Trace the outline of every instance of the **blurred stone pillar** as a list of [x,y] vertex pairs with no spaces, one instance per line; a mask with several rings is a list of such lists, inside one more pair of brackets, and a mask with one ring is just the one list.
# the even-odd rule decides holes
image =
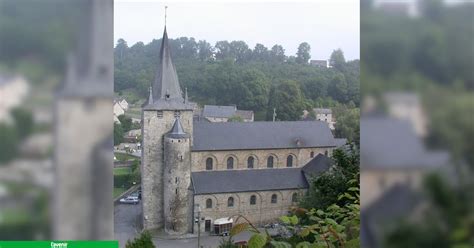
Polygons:
[[112,116],[113,72],[112,0],[82,0],[80,6],[84,13],[81,17],[77,48],[69,58],[67,66],[66,80],[57,94],[55,105],[55,131],[54,164],[55,174],[53,194],[53,239],[68,240],[113,240],[113,120]]

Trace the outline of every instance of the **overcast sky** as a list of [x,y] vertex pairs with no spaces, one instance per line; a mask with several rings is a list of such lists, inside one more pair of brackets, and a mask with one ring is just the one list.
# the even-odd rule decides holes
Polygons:
[[125,39],[130,47],[140,40],[146,44],[153,39],[161,38],[164,25],[164,6],[168,6],[167,23],[168,34],[170,38],[187,37],[193,37],[197,40],[205,39],[213,45],[220,40],[244,40],[252,49],[256,43],[261,43],[270,48],[275,44],[279,44],[284,47],[286,55],[294,55],[300,43],[306,41],[311,45],[311,59],[328,59],[332,51],[338,48],[342,49],[347,60],[359,59],[359,42],[360,38],[359,19],[359,0],[316,0],[311,2],[273,2],[262,0],[258,3],[246,1],[239,2],[223,0],[216,2],[168,2],[148,0],[114,0],[114,40],[121,38]]

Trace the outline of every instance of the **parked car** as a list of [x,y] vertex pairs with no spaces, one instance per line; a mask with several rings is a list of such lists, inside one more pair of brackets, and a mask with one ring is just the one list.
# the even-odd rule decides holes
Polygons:
[[128,196],[119,200],[120,203],[131,204],[138,204],[139,202],[139,201],[138,197],[134,196]]

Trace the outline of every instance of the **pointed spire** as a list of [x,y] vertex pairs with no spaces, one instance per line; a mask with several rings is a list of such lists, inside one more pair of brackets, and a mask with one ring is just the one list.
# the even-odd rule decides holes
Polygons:
[[184,103],[187,104],[188,102],[188,97],[187,86],[185,89],[185,96]]
[[153,91],[151,85],[149,88],[149,98],[148,102],[149,104],[153,104]]
[[187,138],[190,136],[186,133],[185,133],[179,118],[176,118],[173,126],[171,130],[168,134],[167,137],[172,138]]
[[175,99],[178,100],[183,101],[183,98],[179,83],[178,78],[174,64],[172,63],[170,47],[169,46],[167,31],[165,26],[161,45],[160,56],[160,60],[155,80],[153,84],[153,98],[155,101],[164,100],[171,100]]

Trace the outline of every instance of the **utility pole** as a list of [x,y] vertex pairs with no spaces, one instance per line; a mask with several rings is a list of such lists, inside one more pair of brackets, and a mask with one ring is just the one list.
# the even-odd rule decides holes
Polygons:
[[276,116],[277,115],[276,112],[276,108],[274,108],[273,111],[273,122],[275,122]]
[[197,244],[198,248],[200,248],[200,236],[201,220],[201,209],[199,204],[195,204],[195,207],[197,207],[197,211],[198,223],[198,240]]

